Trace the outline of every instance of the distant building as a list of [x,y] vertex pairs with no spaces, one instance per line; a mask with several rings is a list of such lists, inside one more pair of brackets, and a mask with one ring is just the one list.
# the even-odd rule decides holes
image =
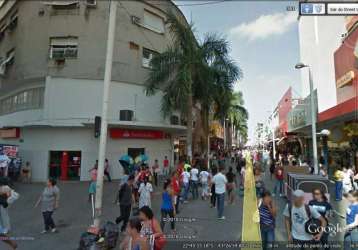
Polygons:
[[[94,166],[98,150],[98,138],[94,138],[94,124],[95,116],[101,116],[102,97],[109,10],[109,1],[88,0],[84,1],[1,1],[0,16],[0,144],[18,145],[23,162],[31,161],[34,181],[44,181],[50,176],[66,179],[89,180],[88,170]],[[118,160],[121,155],[129,154],[134,157],[141,153],[148,154],[151,164],[156,158],[161,162],[165,155],[172,161],[175,137],[185,133],[186,126],[181,125],[179,114],[164,120],[161,113],[161,93],[147,98],[143,87],[149,71],[149,62],[153,54],[162,52],[172,40],[165,22],[167,13],[171,11],[186,23],[185,17],[171,1],[157,1],[121,1],[117,13],[117,22],[108,118],[109,126],[109,136],[106,158],[110,159],[112,176],[119,178],[121,171]]]

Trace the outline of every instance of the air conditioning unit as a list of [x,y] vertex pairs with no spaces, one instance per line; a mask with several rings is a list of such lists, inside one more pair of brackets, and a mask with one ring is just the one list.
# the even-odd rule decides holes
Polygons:
[[86,6],[89,7],[96,7],[97,3],[97,1],[95,0],[86,0]]
[[138,25],[140,25],[141,22],[139,17],[135,16],[131,16],[132,23]]
[[170,124],[173,125],[179,125],[179,117],[175,115],[172,115],[170,118]]
[[120,121],[133,121],[134,117],[134,111],[130,110],[120,110]]

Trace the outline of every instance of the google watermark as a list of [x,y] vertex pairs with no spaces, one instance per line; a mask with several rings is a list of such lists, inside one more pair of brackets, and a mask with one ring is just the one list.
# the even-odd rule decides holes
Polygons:
[[[341,227],[338,223],[334,225],[333,224],[329,224],[326,226],[320,226],[318,227],[312,224],[308,226],[307,230],[312,234],[314,235],[322,232],[330,235],[331,236],[336,236],[338,232],[339,233],[343,233],[347,232],[347,228],[345,227]],[[355,228],[354,230],[356,230]]]

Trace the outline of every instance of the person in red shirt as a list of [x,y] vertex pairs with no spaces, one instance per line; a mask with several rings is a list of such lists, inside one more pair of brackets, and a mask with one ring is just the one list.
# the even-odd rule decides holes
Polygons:
[[163,161],[163,174],[166,176],[170,175],[169,174],[169,161],[166,155]]
[[283,167],[278,164],[277,163],[275,170],[275,177],[276,181],[274,189],[273,195],[276,195],[278,191],[281,198],[282,195],[283,196],[284,177],[284,171]]
[[180,184],[179,177],[177,171],[175,171],[172,173],[171,182],[171,187],[173,191],[174,196],[174,200],[175,208],[176,213],[179,213],[179,208],[180,190]]

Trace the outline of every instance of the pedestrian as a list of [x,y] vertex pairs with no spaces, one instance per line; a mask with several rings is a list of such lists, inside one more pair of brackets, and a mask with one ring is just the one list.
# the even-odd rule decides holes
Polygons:
[[199,176],[202,189],[202,191],[201,196],[203,200],[206,200],[209,196],[209,179],[210,175],[206,168],[202,168],[204,169],[200,172]]
[[346,218],[346,223],[344,239],[344,250],[358,249],[355,247],[351,245],[357,245],[358,243],[358,191],[350,191],[349,193],[345,195],[349,203],[349,205],[347,209]]
[[192,194],[193,200],[194,200],[198,199],[199,195],[198,187],[199,181],[199,176],[198,178],[199,172],[196,163],[190,171],[190,186]]
[[153,190],[153,188],[147,177],[146,177],[142,183],[140,184],[138,192],[139,192],[139,209],[144,206],[152,207],[151,206],[151,198]]
[[41,233],[43,234],[48,232],[50,229],[52,233],[58,232],[57,231],[56,226],[54,222],[52,217],[55,210],[59,209],[60,190],[57,186],[56,184],[57,184],[55,179],[52,179],[48,180],[47,184],[38,200],[35,205],[36,208],[41,202],[41,211],[43,216],[44,222],[44,229]]
[[223,220],[225,219],[224,212],[224,205],[226,188],[227,180],[226,176],[224,174],[225,168],[224,166],[220,166],[219,168],[219,172],[213,177],[213,181],[215,184],[215,192],[217,200],[217,211],[218,219]]
[[275,171],[275,184],[274,189],[273,196],[278,195],[281,197],[283,196],[284,178],[284,170],[282,166],[278,163],[276,166]]
[[111,178],[110,173],[109,171],[110,167],[108,159],[105,159],[105,163],[104,168],[105,166],[104,170],[104,174],[107,178],[109,182],[111,182]]
[[272,159],[271,158],[270,165],[270,170],[269,168],[270,172],[270,179],[272,180],[275,173],[275,171],[276,165],[274,160]]
[[163,233],[159,222],[155,218],[152,209],[147,206],[145,206],[139,209],[139,217],[142,223],[142,227],[140,232],[142,236],[147,237],[148,240],[149,238],[150,249],[160,250],[163,249],[165,242]]
[[[163,191],[162,195],[161,212],[161,228],[163,232],[165,230],[164,229],[166,221],[170,221],[172,231],[175,232],[175,215],[176,215],[174,199],[174,195],[173,191],[171,187],[171,183],[170,179],[167,179],[164,183]],[[169,220],[166,218],[169,217]]]
[[258,207],[259,211],[260,219],[260,227],[262,243],[262,249],[265,250],[269,249],[273,249],[272,243],[273,244],[275,240],[275,218],[277,213],[277,209],[274,203],[273,202],[271,195],[269,191],[265,191],[262,195],[262,197],[259,201]]
[[245,180],[246,169],[246,165],[242,167],[240,173],[240,187],[241,185],[240,189],[243,189],[244,188]]
[[[317,210],[326,221],[327,226],[328,224],[328,218],[332,216],[332,207],[327,198],[325,194],[321,189],[317,188],[315,188],[312,192],[313,199],[309,201],[309,206],[310,206]],[[323,230],[323,233],[320,242],[323,246],[324,245],[328,244],[328,238],[329,234],[327,230]],[[324,249],[329,249],[329,247],[324,247]]]
[[227,185],[227,189],[229,204],[234,204],[235,197],[236,181],[236,176],[233,172],[233,168],[231,167],[230,166],[228,173],[227,172],[226,177],[228,182]]
[[26,161],[25,165],[21,170],[21,180],[26,183],[30,183],[31,181],[31,166],[29,161]]
[[326,221],[317,210],[309,206],[304,203],[304,192],[298,189],[293,192],[293,200],[292,204],[288,203],[285,208],[283,214],[285,218],[285,223],[288,241],[295,244],[295,249],[299,249],[303,250],[315,243],[317,243],[321,239],[323,232],[322,230],[318,230],[314,232],[306,231],[306,226],[310,231],[311,225],[307,225],[307,222],[315,219],[320,221],[320,225],[323,229],[326,225]]
[[10,219],[9,215],[8,210],[9,205],[13,204],[19,197],[18,193],[17,193],[12,189],[9,186],[7,178],[1,177],[0,180],[0,235],[3,239],[1,241],[10,246],[13,250],[17,249],[17,243],[13,240],[11,240],[10,235],[11,228]]
[[334,174],[335,184],[335,197],[336,201],[340,201],[342,200],[343,188],[343,181],[344,175],[340,168],[337,168],[337,169]]
[[166,155],[163,161],[163,173],[165,177],[166,175],[166,178],[169,174],[169,161],[167,157]]
[[255,181],[256,193],[257,197],[261,197],[261,195],[265,189],[264,183],[261,171],[262,170],[258,167],[254,169],[254,177]]
[[171,182],[171,188],[173,192],[174,198],[173,196],[175,208],[176,213],[179,214],[179,209],[180,191],[180,182],[177,170],[172,173]]
[[153,172],[154,182],[155,186],[158,186],[158,174],[160,170],[159,164],[157,159],[155,159],[153,167],[152,166]]
[[323,177],[328,178],[327,172],[324,166],[325,165],[319,164],[319,175]]
[[190,188],[190,183],[189,185],[190,177],[190,172],[189,174],[190,168],[185,168],[181,176],[182,181],[183,185],[183,202],[186,203],[188,202],[188,196]]
[[121,232],[124,232],[125,230],[130,216],[132,205],[133,204],[135,199],[134,200],[133,190],[134,176],[130,175],[128,178],[127,182],[122,185],[118,193],[118,200],[120,204],[120,216],[116,218],[115,222],[118,224],[122,222],[123,221],[122,227],[121,228]]
[[216,166],[212,166],[211,171],[211,177],[210,186],[211,184],[210,191],[211,189],[210,193],[211,197],[210,202],[211,208],[216,207],[216,198],[215,187],[215,183],[211,180],[213,180],[213,175],[214,177],[217,173],[217,168]]
[[98,170],[98,161],[97,159],[95,166],[93,168],[89,170],[90,174],[90,179],[91,177],[89,188],[88,190],[89,194],[88,198],[88,202],[90,202],[94,199],[96,191],[96,185]]
[[141,235],[142,223],[140,219],[136,217],[129,219],[129,221],[127,231],[128,235],[125,239],[121,244],[120,249],[125,250],[150,250],[148,240],[145,236]]
[[347,167],[343,167],[343,181],[342,179],[343,187],[343,194],[349,193],[352,189],[353,190],[352,180],[352,176],[351,172]]

